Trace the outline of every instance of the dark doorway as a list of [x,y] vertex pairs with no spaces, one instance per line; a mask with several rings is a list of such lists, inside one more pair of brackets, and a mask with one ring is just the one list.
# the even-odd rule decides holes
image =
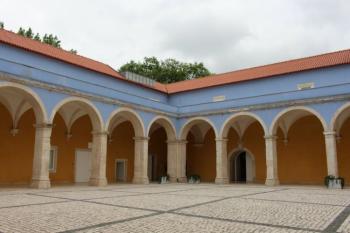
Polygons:
[[244,151],[242,151],[235,155],[237,156],[232,156],[231,161],[231,181],[234,182],[246,182],[246,152]]

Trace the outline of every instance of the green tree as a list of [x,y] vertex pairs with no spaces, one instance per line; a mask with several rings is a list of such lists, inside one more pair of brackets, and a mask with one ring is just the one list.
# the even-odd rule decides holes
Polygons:
[[[20,27],[17,32],[17,34],[34,40],[39,41],[43,43],[48,44],[55,47],[60,48],[61,48],[61,42],[56,35],[50,34],[46,34],[41,38],[40,34],[38,33],[36,33],[36,35],[30,27],[27,29]],[[77,50],[72,49],[68,52],[74,53],[72,54],[77,54]],[[0,27],[1,29],[1,25],[0,23]]]
[[145,57],[143,62],[136,62],[132,60],[120,67],[119,71],[124,72],[129,71],[155,80],[162,83],[172,83],[180,81],[193,79],[206,76],[211,75],[211,72],[205,67],[203,63],[188,63],[182,62],[172,59],[159,60],[155,57]]
[[43,38],[42,37],[42,42],[53,46],[59,48],[61,48],[60,43],[61,45],[61,41],[58,38],[58,37],[51,34],[45,34]]
[[4,23],[0,21],[0,29],[4,29]]

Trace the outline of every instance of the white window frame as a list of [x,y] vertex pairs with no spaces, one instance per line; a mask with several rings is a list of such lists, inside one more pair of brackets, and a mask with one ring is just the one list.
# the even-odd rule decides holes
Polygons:
[[[56,173],[57,163],[57,146],[51,146],[49,154],[49,166],[48,168],[50,173]],[[51,153],[53,156],[52,161],[53,166],[54,167],[50,168],[50,165]],[[53,154],[52,153],[53,150]]]

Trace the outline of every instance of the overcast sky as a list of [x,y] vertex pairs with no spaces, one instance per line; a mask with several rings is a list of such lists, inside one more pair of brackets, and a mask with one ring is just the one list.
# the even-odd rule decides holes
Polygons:
[[131,60],[141,60],[146,56],[155,56],[161,58],[175,58],[179,60],[191,62],[195,61],[202,62],[213,72],[218,73],[290,59],[338,50],[350,48],[350,0],[204,0],[59,0],[55,1],[43,0],[0,0],[0,21],[5,22],[5,29],[17,31],[20,26],[33,28],[35,32],[56,34],[61,40],[63,48],[68,49],[74,48],[80,54],[108,64],[117,69],[123,64]]

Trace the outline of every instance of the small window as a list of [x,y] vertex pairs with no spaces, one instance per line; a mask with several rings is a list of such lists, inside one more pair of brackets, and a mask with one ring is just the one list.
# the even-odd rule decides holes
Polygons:
[[56,172],[57,156],[57,148],[56,146],[52,146],[50,150],[49,159],[49,172],[54,173]]

